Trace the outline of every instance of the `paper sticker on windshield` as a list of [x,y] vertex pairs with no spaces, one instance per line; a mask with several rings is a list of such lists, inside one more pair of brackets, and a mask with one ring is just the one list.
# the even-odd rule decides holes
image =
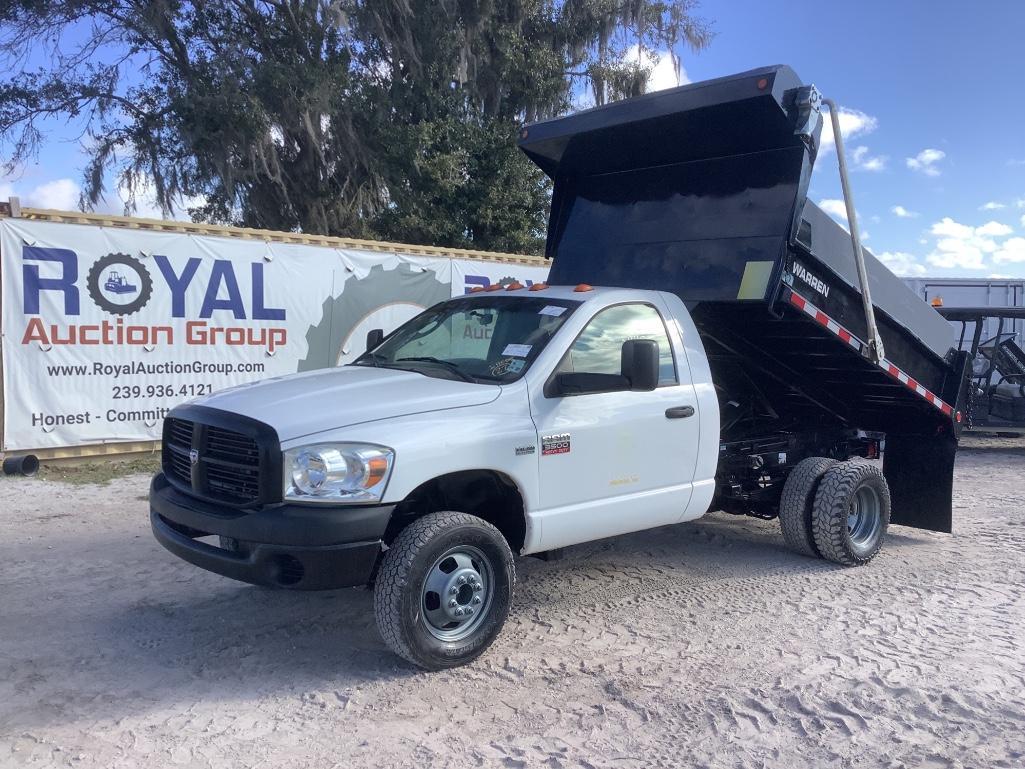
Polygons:
[[502,355],[506,356],[527,357],[532,349],[532,345],[520,344],[508,344],[503,351]]
[[513,359],[509,362],[508,369],[508,373],[517,373],[521,371],[524,367],[526,363],[523,359]]
[[539,312],[539,314],[557,317],[561,316],[566,311],[567,307],[549,305],[542,308]]

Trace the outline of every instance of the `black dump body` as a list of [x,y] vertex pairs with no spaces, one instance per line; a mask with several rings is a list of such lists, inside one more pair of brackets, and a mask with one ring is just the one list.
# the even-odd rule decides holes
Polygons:
[[893,494],[895,522],[949,531],[953,460],[966,388],[966,354],[957,351],[951,326],[869,253],[865,254],[871,292],[887,359],[877,364],[867,357],[867,331],[850,235],[806,197],[822,123],[817,94],[787,66],[774,66],[639,97],[523,128],[520,148],[555,181],[546,252],[553,261],[549,281],[555,284],[585,283],[671,291],[686,301],[702,336],[720,393],[724,442],[812,429],[886,432],[885,471]]

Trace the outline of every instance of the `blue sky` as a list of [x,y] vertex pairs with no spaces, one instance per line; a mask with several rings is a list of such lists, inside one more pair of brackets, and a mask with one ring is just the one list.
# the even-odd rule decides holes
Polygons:
[[[705,0],[700,12],[714,21],[717,36],[703,53],[681,52],[686,77],[694,82],[768,64],[785,63],[843,106],[845,135],[860,223],[867,236],[866,245],[898,272],[909,275],[1025,278],[1025,0],[862,0],[855,4],[800,0]],[[0,200],[17,193],[26,205],[75,208],[83,159],[75,128],[57,124],[37,163],[12,178],[0,178]],[[811,190],[811,198],[843,219],[834,155],[827,150],[819,159]],[[657,85],[672,85],[675,79],[664,65],[656,73]],[[122,205],[113,189],[104,210],[119,213]],[[152,205],[142,200],[139,215],[161,215]]]

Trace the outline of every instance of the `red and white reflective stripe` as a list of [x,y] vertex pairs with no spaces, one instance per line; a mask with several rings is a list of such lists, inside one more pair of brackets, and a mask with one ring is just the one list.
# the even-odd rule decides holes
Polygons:
[[[803,297],[791,290],[789,299],[790,303],[811,317],[818,323],[829,330],[860,353],[864,345],[862,341]],[[891,362],[884,358],[878,364],[881,369],[947,415],[953,414],[953,408],[905,372]]]
[[860,353],[863,343],[848,330],[817,308],[810,302],[795,292],[791,290],[790,297],[791,304],[800,309],[829,330]]

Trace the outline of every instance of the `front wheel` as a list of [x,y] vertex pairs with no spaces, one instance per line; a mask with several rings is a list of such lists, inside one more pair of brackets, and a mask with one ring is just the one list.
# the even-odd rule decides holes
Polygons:
[[494,526],[472,515],[454,512],[441,512],[427,515],[415,521],[400,533],[384,556],[374,589],[374,607],[379,632],[390,649],[408,661],[430,670],[437,670],[466,664],[482,654],[498,635],[508,614],[515,577],[513,557],[505,538]]

